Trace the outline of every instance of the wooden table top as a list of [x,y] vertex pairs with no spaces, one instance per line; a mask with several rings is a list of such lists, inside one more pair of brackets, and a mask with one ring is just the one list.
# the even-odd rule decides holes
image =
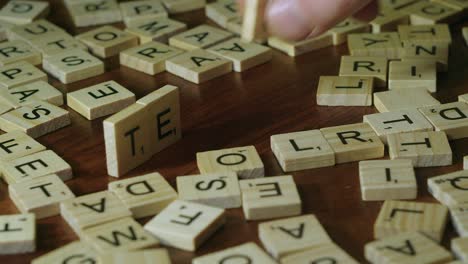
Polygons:
[[[362,122],[363,115],[375,113],[375,107],[325,107],[316,105],[316,90],[319,77],[323,75],[338,75],[340,56],[348,54],[346,45],[322,49],[293,59],[275,50],[272,61],[242,73],[230,73],[201,85],[195,85],[168,73],[150,76],[119,65],[117,57],[106,60],[106,74],[65,86],[51,77],[49,81],[64,92],[69,92],[108,80],[114,80],[135,93],[139,98],[166,84],[180,86],[183,138],[178,143],[157,154],[149,161],[127,174],[125,178],[156,171],[162,173],[174,187],[176,176],[198,173],[195,154],[201,151],[240,146],[255,145],[265,165],[265,172],[267,176],[284,175],[270,148],[270,135]],[[303,203],[303,213],[316,215],[334,241],[359,261],[364,262],[363,252],[364,244],[373,240],[373,225],[382,203],[361,201],[357,161],[336,166],[292,173],[297,184]],[[64,158],[73,168],[74,178],[66,183],[77,196],[107,189],[108,183],[116,179],[107,175],[102,123],[103,119],[89,121],[65,106],[70,111],[72,125],[42,137],[37,140]],[[259,242],[256,221],[246,222],[241,209],[228,209],[226,225],[217,232],[195,253],[169,249],[173,263],[190,263],[193,257],[251,241]],[[468,47],[463,43],[461,35],[461,24],[453,27],[454,42],[451,51],[448,73],[439,74],[437,98],[444,103],[456,101],[459,94],[468,92]],[[38,220],[37,252],[31,254],[0,256],[0,263],[26,263],[38,256],[78,239],[72,230],[60,216]],[[468,154],[468,138],[451,141],[454,158],[454,166],[416,169],[418,184],[418,201],[435,201],[427,190],[426,178],[462,169],[462,157]],[[53,0],[50,20],[73,34],[90,30],[86,28],[75,29],[61,0]],[[13,214],[19,212],[9,198],[7,184],[0,182],[0,214]],[[176,16],[178,20],[188,23],[189,27],[205,22],[205,13],[201,10]],[[456,234],[449,224],[444,237],[444,246]],[[144,224],[149,218],[138,220]],[[124,24],[115,24],[121,28]]]

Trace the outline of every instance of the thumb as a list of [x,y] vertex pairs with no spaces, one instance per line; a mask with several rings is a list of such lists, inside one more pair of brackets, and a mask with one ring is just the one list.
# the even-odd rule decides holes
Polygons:
[[356,15],[360,18],[372,19],[375,15],[377,11],[377,6],[375,1],[369,0],[270,0],[265,14],[266,25],[270,33],[279,37],[292,40],[299,40],[320,35],[349,16]]

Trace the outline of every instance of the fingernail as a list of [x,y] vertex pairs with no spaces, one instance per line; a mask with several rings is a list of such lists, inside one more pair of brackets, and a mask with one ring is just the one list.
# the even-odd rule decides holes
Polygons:
[[285,39],[294,40],[298,40],[306,38],[310,33],[310,29],[309,25],[305,22],[301,14],[296,0],[275,0],[271,1],[267,7],[266,16],[266,25],[268,30],[271,34]]

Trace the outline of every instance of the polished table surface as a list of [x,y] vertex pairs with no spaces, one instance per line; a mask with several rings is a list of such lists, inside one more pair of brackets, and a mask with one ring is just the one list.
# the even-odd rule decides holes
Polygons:
[[[275,50],[272,61],[242,73],[230,73],[201,85],[195,85],[168,73],[150,76],[119,65],[117,57],[106,60],[106,74],[65,86],[51,77],[50,82],[65,93],[105,81],[114,80],[131,90],[139,98],[166,84],[180,86],[183,138],[179,142],[156,155],[149,161],[127,174],[125,178],[156,171],[162,174],[175,188],[175,177],[198,173],[195,156],[197,152],[238,146],[255,145],[265,165],[266,176],[284,175],[270,148],[270,135],[362,122],[363,115],[375,113],[375,107],[325,107],[316,105],[316,89],[320,75],[338,75],[340,56],[348,54],[346,44],[312,52],[293,59]],[[332,167],[301,171],[292,174],[297,184],[303,203],[303,213],[316,215],[334,241],[359,261],[364,263],[363,248],[365,244],[373,239],[373,225],[382,203],[378,202],[365,202],[361,200],[357,161]],[[77,196],[105,190],[109,182],[117,179],[107,176],[102,124],[103,118],[89,121],[65,106],[70,111],[72,125],[37,139],[43,144],[63,157],[73,168],[74,178],[66,183]],[[227,213],[227,223],[194,253],[170,249],[170,253],[173,263],[190,263],[193,257],[251,241],[259,242],[257,231],[258,222],[245,220],[241,209],[229,209]],[[449,71],[438,75],[438,90],[435,97],[444,103],[456,101],[459,94],[468,93],[468,48],[461,39],[461,24],[452,27],[454,42],[451,48]],[[0,256],[0,263],[28,263],[31,259],[78,239],[72,230],[59,215],[37,221],[37,252],[30,254]],[[426,178],[462,169],[462,157],[468,154],[468,138],[450,142],[454,154],[454,166],[416,169],[418,184],[418,201],[435,201],[427,190]],[[51,1],[52,7],[49,19],[72,34],[86,31],[90,28],[75,29],[61,1]],[[9,198],[7,185],[0,181],[0,214],[13,214],[19,212]],[[191,27],[206,21],[203,10],[175,16],[179,20],[186,22]],[[444,238],[444,245],[448,247],[450,239],[456,235],[452,226],[448,225]],[[149,218],[138,220],[144,224]]]

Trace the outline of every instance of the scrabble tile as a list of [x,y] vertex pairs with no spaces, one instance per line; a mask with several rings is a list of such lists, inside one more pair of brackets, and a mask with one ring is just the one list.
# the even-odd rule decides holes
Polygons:
[[455,256],[459,259],[463,261],[468,261],[468,238],[464,237],[459,237],[451,240],[451,249]]
[[423,167],[446,166],[452,164],[452,152],[447,137],[444,132],[412,132],[388,135],[387,139],[389,148],[389,154],[392,159],[411,159],[414,167]]
[[159,73],[164,72],[166,69],[165,63],[167,59],[174,57],[183,53],[183,51],[173,47],[160,43],[153,41],[147,43],[140,46],[134,47],[126,50],[120,53],[120,64],[138,71],[143,72],[150,75],[155,75]]
[[374,86],[374,79],[371,77],[354,77],[332,76],[321,76],[318,86],[317,93],[317,105],[338,106],[368,106],[372,105],[372,94]]
[[48,37],[35,40],[31,43],[35,49],[41,53],[43,57],[47,57],[56,55],[63,52],[67,52],[68,50],[75,49],[87,50],[87,47],[79,41],[67,34],[60,33],[56,33]]
[[17,0],[9,1],[0,11],[0,19],[14,24],[25,24],[30,23],[39,18],[47,16],[49,12],[49,3],[42,1],[33,1]]
[[432,2],[420,1],[404,11],[410,13],[410,21],[412,25],[431,25],[439,23],[453,23],[458,21],[462,16],[461,10],[452,8],[449,6],[440,3]]
[[179,193],[178,198],[181,200],[190,201],[215,207],[224,208],[237,208],[241,207],[241,196],[237,174],[234,172],[227,172],[223,173],[219,173],[199,175],[183,176],[176,177],[177,183],[177,189]]
[[393,112],[375,113],[377,114],[364,115],[363,120],[364,123],[368,123],[377,134],[384,143],[387,144],[387,136],[393,134],[397,134],[401,133],[410,132],[433,131],[433,127],[429,121],[416,109],[410,109],[408,110],[402,110]]
[[8,22],[0,20],[0,41],[4,41],[8,39],[8,32],[14,25]]
[[99,28],[86,32],[76,36],[76,39],[88,46],[91,51],[91,53],[101,58],[108,58],[118,54],[124,50],[138,45],[138,38],[135,36],[112,26],[104,26]]
[[0,135],[0,161],[9,161],[25,156],[41,151],[45,150],[47,148],[42,145],[31,137],[23,132],[19,131],[12,131],[14,132],[7,133]]
[[335,155],[331,147],[319,130],[310,130],[308,131],[304,131],[284,134],[274,135],[270,137],[271,148],[279,163],[284,172],[289,172],[323,167],[327,167],[335,165]]
[[458,101],[466,103],[468,103],[468,93],[466,94],[461,95],[458,97]]
[[426,88],[413,87],[412,89],[395,89],[390,91],[378,92],[374,93],[373,102],[374,100],[374,105],[379,112],[392,112],[404,110],[409,110],[427,106],[433,106],[440,105],[440,102],[429,94]]
[[48,57],[44,58],[43,65],[44,70],[54,77],[60,80],[62,83],[67,84],[99,75],[105,72],[103,62],[93,56],[85,51],[78,49],[74,49],[69,51]]
[[261,159],[254,146],[247,146],[245,147],[240,147],[202,152],[198,152],[196,155],[198,168],[201,174],[232,172],[237,173],[238,177],[242,179],[249,178],[256,178],[264,176],[264,166]]
[[464,10],[468,9],[468,4],[466,1],[462,0],[430,0],[433,2],[440,3],[440,4],[449,6],[455,9],[459,9]]
[[410,6],[413,4],[418,2],[420,0],[379,0],[378,3],[378,7],[380,11],[385,11],[383,12],[391,11],[400,10],[404,8],[405,7]]
[[212,253],[198,257],[194,258],[192,261],[193,264],[217,264],[225,262],[226,263],[232,262],[233,263],[242,263],[238,261],[243,261],[246,263],[252,263],[273,264],[277,263],[269,256],[256,244],[252,242],[248,242],[240,245]]
[[437,24],[435,25],[400,25],[398,28],[398,32],[400,36],[400,39],[404,45],[409,44],[413,42],[437,44],[442,43],[451,43],[452,41],[450,30],[447,24]]
[[206,5],[205,12],[206,17],[210,19],[220,26],[226,29],[228,21],[237,18],[240,16],[237,3],[235,0],[219,0],[221,1],[214,2]]
[[76,241],[68,244],[43,255],[32,260],[31,264],[40,264],[63,263],[72,260],[80,261],[84,263],[88,262],[90,263],[97,263],[98,255],[96,251],[90,246],[84,242],[80,241]]
[[67,94],[67,102],[68,106],[89,120],[92,120],[118,112],[135,102],[135,95],[124,87],[114,81],[107,81],[102,83],[78,90]]
[[467,237],[468,235],[468,207],[465,205],[461,205],[459,206],[448,208],[450,209],[451,221],[454,228],[457,232],[459,236],[463,237]]
[[46,74],[37,68],[33,65],[27,62],[16,62],[18,63],[11,64],[6,66],[0,67],[0,87],[11,89],[11,88],[19,86],[38,81],[43,81],[47,82],[48,79]]
[[204,8],[206,4],[206,0],[162,0],[163,3],[167,10],[168,10],[169,14],[174,14],[186,12]]
[[335,153],[336,162],[337,164],[368,159],[379,158],[384,156],[384,145],[377,135],[369,125],[365,123],[358,123],[356,124],[345,125],[320,129],[323,135],[332,148]]
[[191,50],[202,49],[211,47],[228,39],[234,35],[227,31],[223,30],[207,25],[201,25],[186,31],[178,34],[169,38],[169,45],[185,50]]
[[463,27],[462,32],[462,34],[465,40],[465,42],[468,46],[468,27]]
[[242,72],[259,65],[267,62],[272,59],[272,51],[270,48],[254,43],[248,43],[242,42],[240,38],[235,38],[226,41],[220,44],[216,45],[209,49],[209,51],[217,55],[229,60],[233,61],[233,67],[234,71],[238,72]]
[[38,81],[19,86],[9,89],[0,89],[0,95],[4,101],[5,101],[14,108],[18,108],[25,105],[38,100],[45,101],[49,103],[54,105],[59,106],[63,105],[63,96],[61,92],[57,89],[48,83],[44,81]]
[[355,260],[343,250],[334,244],[325,244],[306,251],[301,252],[290,255],[285,257],[281,259],[281,264],[286,264],[309,263],[315,263],[319,264],[320,262],[327,263],[342,263],[357,264],[359,263]]
[[430,92],[437,92],[437,76],[436,63],[432,62],[428,62],[414,61],[406,60],[408,61],[391,61],[389,66],[388,85],[389,89],[411,89],[415,87],[421,87],[426,89]]
[[307,215],[260,223],[258,227],[259,238],[263,245],[269,253],[277,259],[316,247],[320,245],[332,243],[332,241],[318,220],[313,214]]
[[429,192],[441,203],[449,207],[456,207],[468,202],[468,199],[466,195],[468,190],[463,184],[463,181],[468,178],[468,171],[464,170],[459,171],[430,178],[427,180]]
[[124,22],[127,27],[133,24],[133,23],[145,20],[157,18],[168,17],[168,14],[165,9],[162,3],[158,0],[140,0],[138,1],[126,2],[120,3],[120,7]]
[[115,253],[133,251],[159,245],[159,240],[146,231],[140,224],[130,217],[126,217],[124,218],[105,223],[85,229],[82,236],[84,241],[90,244],[99,254],[110,253]]
[[44,101],[33,101],[12,111],[0,115],[0,129],[7,132],[18,130],[22,131],[34,138],[36,138],[55,131],[71,124],[71,120],[68,111]]
[[161,241],[162,245],[173,247],[188,251],[194,251],[218,229],[225,223],[225,213],[223,209],[208,206],[180,200],[176,200],[148,222],[146,224],[144,228]]
[[108,175],[119,177],[148,160],[154,155],[178,141],[181,137],[179,91],[176,86],[167,85],[159,89],[138,100],[137,103],[132,105],[104,120],[104,134]]
[[463,162],[463,166],[464,170],[468,170],[468,156],[464,156]]
[[437,71],[447,72],[448,68],[448,63],[449,43],[436,43],[423,42],[419,43],[414,41],[414,43],[408,44],[403,47],[403,51],[401,57],[403,61],[408,61],[406,60],[414,61],[431,62],[436,63]]
[[44,19],[41,19],[34,22],[27,24],[14,26],[8,30],[8,40],[21,40],[27,42],[31,45],[34,45],[34,42],[38,41],[44,38],[48,38],[55,35],[68,35],[63,29],[48,21]]
[[291,175],[287,175],[285,176],[279,176],[255,179],[241,180],[240,183],[244,216],[248,220],[259,220],[293,216],[301,214],[301,202],[296,185]]
[[69,12],[76,27],[83,27],[107,24],[118,22],[122,20],[121,10],[115,0],[102,0],[98,2],[90,1],[77,1],[67,6]]
[[168,43],[169,38],[182,32],[187,29],[187,25],[181,22],[167,18],[158,18],[156,19],[146,20],[132,23],[132,25],[126,28],[125,31],[137,36],[141,44],[150,43],[148,42],[156,41],[164,43]]
[[332,36],[334,46],[342,44],[346,42],[349,34],[356,33],[362,33],[369,32],[369,25],[351,17],[349,18],[348,18],[342,22],[337,24],[328,31]]
[[415,174],[411,160],[402,159],[400,160],[383,160],[363,161],[359,162],[359,173],[361,190],[362,200],[367,201],[379,201],[399,199],[416,199],[417,195],[417,184]]
[[63,181],[71,179],[73,175],[71,166],[59,156],[51,150],[38,152],[6,162],[1,166],[5,181],[9,184],[18,183],[31,180],[49,174],[56,174]]
[[403,264],[420,263],[434,264],[439,263],[445,263],[453,259],[450,252],[427,237],[417,232],[407,232],[405,233],[399,234],[386,238],[368,243],[365,246],[365,256],[367,260],[373,263]]
[[153,263],[162,264],[171,264],[171,260],[167,249],[145,249],[147,250],[142,250],[134,252],[116,252],[113,254],[109,253],[105,254],[99,256],[99,263],[102,264],[132,263],[147,264],[155,264]]
[[109,191],[103,191],[80,196],[60,203],[60,207],[61,215],[78,236],[82,237],[84,230],[94,226],[101,226],[106,223],[123,218],[130,217],[131,213],[125,206],[121,200]]
[[0,43],[0,66],[4,66],[9,65],[16,62],[25,61],[35,65],[41,64],[42,60],[41,54],[24,41],[20,40],[7,41],[9,42]]
[[365,77],[374,77],[375,85],[377,87],[386,87],[387,77],[387,59],[383,57],[372,57],[350,56],[342,56],[340,68],[339,73],[340,76]]
[[41,219],[60,214],[59,202],[76,197],[63,182],[61,178],[54,174],[49,175],[30,179],[29,180],[16,183],[9,185],[9,192],[10,198],[19,210],[23,213],[34,213],[37,219]]
[[267,39],[268,35],[266,28],[264,24],[264,16],[267,4],[267,1],[263,0],[253,0],[244,2],[243,16],[242,31],[241,36],[244,41],[248,42],[252,42],[256,39]]
[[376,33],[389,32],[397,31],[399,25],[409,25],[409,16],[407,13],[395,11],[382,11],[377,14],[375,19],[370,22],[372,29],[372,33]]
[[8,104],[5,100],[1,99],[0,100],[0,115],[9,111],[13,109],[13,108],[9,103]]
[[34,214],[18,214],[16,215],[1,215],[0,218],[0,255],[25,253],[32,252],[36,251],[36,222]]
[[333,39],[332,34],[327,32],[317,37],[311,38],[305,40],[299,41],[289,41],[278,38],[273,36],[268,38],[268,44],[269,46],[285,53],[289,56],[294,57],[316,50],[324,48],[333,45]]
[[401,51],[402,47],[398,33],[394,32],[386,32],[382,33],[366,33],[352,34],[348,35],[348,48],[352,56],[363,56],[380,57],[384,57],[390,59],[396,59],[400,58]]
[[436,241],[440,241],[444,232],[447,221],[447,215],[448,209],[444,206],[439,204],[433,203],[398,201],[386,200],[383,204],[378,216],[374,224],[374,238],[379,239],[385,238],[397,234],[412,231],[418,231],[431,238]]
[[423,114],[432,124],[435,128],[436,131],[441,131],[445,132],[450,140],[459,139],[468,137],[468,104],[461,102],[455,102],[451,103],[428,107],[421,108],[419,109]]
[[171,58],[166,61],[166,70],[171,73],[184,79],[197,84],[207,81],[228,73],[232,71],[232,62],[228,60],[204,50],[199,49],[197,50],[193,50]]
[[162,211],[165,207],[177,198],[177,193],[165,179],[165,178],[158,173],[152,173],[123,180],[115,181],[108,184],[108,189],[118,197],[132,213],[133,217],[137,219],[157,214]]

